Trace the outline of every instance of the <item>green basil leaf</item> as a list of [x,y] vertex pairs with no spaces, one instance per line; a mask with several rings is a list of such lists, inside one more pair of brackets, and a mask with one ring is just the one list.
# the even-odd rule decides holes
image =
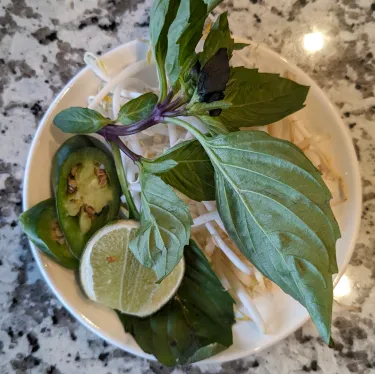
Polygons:
[[145,266],[154,268],[158,283],[171,272],[181,259],[183,255],[184,246],[188,243],[190,236],[190,228],[192,221],[188,208],[184,202],[179,199],[171,187],[166,184],[157,176],[142,171],[141,176],[141,198],[142,204],[141,221],[141,226],[130,243],[130,249],[139,261]]
[[[174,87],[178,90],[179,86],[187,100],[190,100],[195,93],[200,71],[200,66],[197,54],[194,53],[190,58],[186,60],[182,68],[182,71],[177,82]],[[196,98],[199,99],[199,97]]]
[[233,50],[241,50],[246,47],[250,45],[246,43],[234,43],[233,48]]
[[238,49],[238,45],[236,45],[231,37],[231,33],[229,27],[227,15],[227,12],[220,14],[216,21],[213,25],[205,41],[204,45],[203,50],[199,55],[199,60],[202,67],[217,53],[220,48],[226,48],[229,59],[231,58],[233,50],[237,47]]
[[159,159],[154,160],[142,159],[141,163],[144,171],[145,172],[153,174],[160,174],[165,173],[176,167],[178,164],[178,162],[174,160],[172,158],[170,159],[161,160]]
[[195,354],[189,359],[187,363],[190,364],[198,362],[204,360],[220,353],[227,349],[228,347],[222,345],[217,343],[213,343],[213,344],[208,345],[197,350]]
[[222,122],[220,118],[220,116],[213,117],[205,115],[200,115],[198,118],[207,126],[208,130],[211,135],[222,135],[230,133],[228,132],[237,131],[233,128],[229,128],[229,126],[225,126]]
[[245,127],[265,125],[275,122],[303,108],[309,87],[301,85],[289,79],[283,78],[276,74],[264,73],[259,73],[257,69],[249,69],[242,67],[231,68],[231,75],[225,93],[225,100],[232,103],[231,107],[221,113],[221,119],[225,125],[240,127]]
[[90,133],[94,133],[98,131],[103,127],[109,124],[115,123],[110,119],[105,117],[98,112],[87,108],[77,107],[70,107],[60,112],[55,116],[53,121],[55,125],[61,130],[66,133],[76,133],[81,134]]
[[[181,48],[184,47],[178,44],[179,39],[183,34],[189,26],[189,22],[191,15],[191,5],[199,6],[205,8],[203,1],[199,0],[193,4],[193,2],[189,0],[181,1],[177,12],[176,17],[171,25],[168,35],[168,48],[165,65],[166,71],[170,85],[174,86],[180,74],[181,70],[181,66],[179,57]],[[190,59],[195,53],[195,47],[194,46],[189,55]],[[199,27],[199,24],[194,27]]]
[[153,2],[152,8],[150,12],[150,22],[149,29],[150,41],[155,50],[158,44],[161,44],[167,40],[165,33],[169,27],[167,20],[168,20],[168,12],[172,7],[172,5],[176,2],[172,0],[157,0]]
[[328,343],[330,339],[330,332],[333,295],[332,276],[337,270],[335,251],[335,244],[340,235],[340,231],[329,204],[332,197],[319,172],[307,158],[300,149],[291,143],[274,138],[261,131],[251,131],[234,133],[205,140],[204,145],[215,169],[216,187],[216,199],[219,213],[229,234],[243,254],[266,276],[306,307],[324,340]]
[[164,173],[160,176],[164,182],[168,184],[195,201],[210,201],[215,200],[215,191],[214,170],[210,160],[204,149],[199,142],[195,140],[191,140],[180,143],[170,149],[156,160],[158,162],[164,162],[168,160],[172,160],[178,163],[176,167]]
[[119,113],[118,121],[125,125],[129,125],[134,123],[140,120],[148,118],[151,114],[156,105],[158,100],[158,96],[151,92],[149,92],[142,95],[137,98],[131,100],[122,106]]
[[177,294],[169,303],[156,313],[146,318],[139,318],[118,313],[119,317],[126,331],[132,335],[143,350],[147,353],[155,355],[159,362],[169,366],[191,362],[209,357],[219,352],[225,347],[229,347],[232,343],[232,326],[234,322],[233,306],[234,302],[230,295],[224,290],[220,282],[203,253],[194,242],[190,241],[190,245],[185,248],[185,258],[186,266],[185,275]]
[[187,60],[188,61],[195,53],[196,46],[201,38],[205,21],[212,8],[217,6],[222,1],[184,0],[180,4],[176,17],[170,27],[168,34],[168,49],[166,59],[166,70],[169,82],[172,87],[175,84],[182,71],[191,66],[185,66],[183,70],[182,68]]
[[165,61],[168,48],[168,31],[172,23],[176,16],[177,11],[180,4],[180,0],[154,0],[150,15],[150,22],[149,31],[152,49],[157,65],[159,81],[163,81],[165,78]]

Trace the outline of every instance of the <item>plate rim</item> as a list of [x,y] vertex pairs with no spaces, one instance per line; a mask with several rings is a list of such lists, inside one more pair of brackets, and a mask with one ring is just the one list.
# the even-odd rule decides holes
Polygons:
[[[319,96],[323,98],[324,105],[327,105],[335,118],[339,123],[346,141],[349,145],[350,158],[356,160],[353,164],[355,170],[352,170],[354,191],[353,197],[356,210],[354,216],[354,224],[353,234],[350,241],[349,250],[346,254],[341,268],[334,281],[334,285],[336,285],[345,271],[353,254],[359,233],[362,209],[362,185],[358,159],[357,159],[351,136],[349,130],[345,125],[337,109],[331,102],[325,93],[311,77],[295,64],[276,52],[272,50],[263,43],[257,43],[246,38],[234,36],[237,41],[247,43],[251,46],[262,50],[277,59],[281,59],[295,70],[309,85],[314,88]],[[31,250],[41,273],[44,279],[54,294],[68,312],[84,326],[101,338],[106,340],[113,345],[136,356],[149,359],[155,361],[155,357],[146,353],[141,349],[137,350],[130,346],[121,346],[106,334],[105,330],[99,328],[74,308],[66,301],[56,285],[51,280],[42,261],[44,255],[29,241]],[[38,140],[42,132],[48,123],[47,121],[54,109],[79,78],[89,70],[89,67],[84,67],[67,83],[51,103],[40,121],[34,136],[28,154],[24,174],[22,196],[23,202],[22,206],[24,211],[30,208],[28,200],[27,189],[31,173],[30,168],[35,151],[39,143]],[[311,318],[307,315],[300,323],[278,335],[273,339],[254,349],[231,352],[230,356],[223,359],[212,357],[200,362],[206,364],[221,363],[243,358],[252,354],[260,352],[279,342],[284,339],[306,323]],[[107,59],[111,55],[126,47],[144,41],[139,39],[135,39],[127,43],[122,44],[104,54]]]

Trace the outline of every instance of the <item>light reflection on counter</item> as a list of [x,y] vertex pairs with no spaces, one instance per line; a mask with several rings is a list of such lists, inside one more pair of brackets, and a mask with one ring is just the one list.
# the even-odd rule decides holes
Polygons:
[[318,51],[322,49],[324,44],[324,38],[322,33],[318,32],[313,32],[315,33],[310,33],[305,35],[303,39],[303,45],[306,50],[310,52],[314,52]]
[[349,277],[348,276],[344,274],[336,286],[334,290],[334,297],[337,298],[343,297],[349,295],[352,289],[352,283]]

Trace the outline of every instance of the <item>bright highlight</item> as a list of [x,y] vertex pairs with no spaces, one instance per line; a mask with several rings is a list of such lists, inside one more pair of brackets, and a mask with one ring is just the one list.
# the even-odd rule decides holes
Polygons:
[[350,294],[352,287],[352,283],[348,276],[344,275],[343,275],[340,280],[338,284],[336,286],[334,290],[334,297],[336,298],[346,296],[349,294]]
[[318,51],[321,50],[324,44],[324,39],[322,33],[318,32],[307,34],[306,34],[303,41],[304,47],[307,51],[312,52]]

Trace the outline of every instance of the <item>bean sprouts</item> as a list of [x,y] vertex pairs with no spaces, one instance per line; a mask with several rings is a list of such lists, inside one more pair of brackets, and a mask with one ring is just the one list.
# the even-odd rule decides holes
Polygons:
[[142,60],[132,64],[128,66],[119,74],[114,78],[112,80],[108,81],[96,96],[92,103],[89,106],[90,109],[95,109],[99,104],[107,95],[110,91],[114,89],[118,84],[122,82],[127,78],[135,75],[143,70],[148,66],[148,62],[146,60]]

